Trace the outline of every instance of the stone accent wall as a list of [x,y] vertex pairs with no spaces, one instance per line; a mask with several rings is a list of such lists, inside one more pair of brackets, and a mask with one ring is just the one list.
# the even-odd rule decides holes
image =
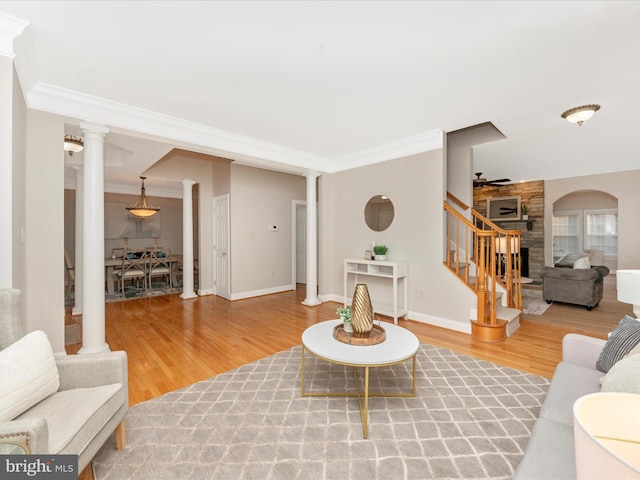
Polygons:
[[482,214],[486,216],[486,200],[490,198],[516,196],[521,196],[521,204],[529,206],[529,225],[532,230],[527,230],[527,223],[523,221],[515,221],[493,222],[502,228],[521,231],[521,246],[529,249],[529,277],[535,280],[541,281],[544,262],[544,181],[534,181],[530,182],[511,184],[497,187],[487,186],[480,188],[474,188],[473,195],[473,208]]

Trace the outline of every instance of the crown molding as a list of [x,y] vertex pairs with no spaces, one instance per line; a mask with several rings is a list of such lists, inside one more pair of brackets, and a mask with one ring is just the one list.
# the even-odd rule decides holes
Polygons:
[[24,28],[29,25],[29,22],[20,19],[0,12],[0,55],[11,58],[15,58],[15,54],[13,46],[13,40],[23,32]]
[[182,147],[234,160],[242,164],[295,173],[314,171],[322,173],[334,173],[441,148],[443,144],[443,131],[437,129],[342,156],[330,158],[311,154],[188,121],[42,83],[38,84],[25,95],[28,107],[34,109],[105,125],[175,142],[177,147]]
[[442,148],[444,135],[442,129],[436,129],[409,137],[390,142],[339,157],[332,161],[327,173],[333,173],[404,157],[419,153],[425,152]]
[[321,168],[324,160],[320,157],[219,129],[93,96],[80,93],[48,84],[38,83],[33,89],[26,93],[26,100],[29,108],[46,111],[55,114],[73,117],[175,141],[182,144],[203,146],[209,153],[227,158],[241,160],[251,160],[265,164],[271,162],[295,166],[302,169]]

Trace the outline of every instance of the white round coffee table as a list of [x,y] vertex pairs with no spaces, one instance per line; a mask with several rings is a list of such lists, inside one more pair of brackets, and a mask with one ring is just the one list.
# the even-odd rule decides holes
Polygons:
[[[318,323],[306,329],[302,335],[302,396],[357,396],[360,410],[364,438],[368,438],[368,397],[416,397],[416,355],[419,344],[417,337],[410,331],[402,327],[388,323],[381,324],[386,333],[386,339],[381,343],[367,346],[347,344],[335,339],[333,335],[334,326],[342,324],[341,320],[331,320]],[[358,392],[305,392],[305,349],[319,358],[329,362],[354,367],[354,375]],[[411,393],[369,393],[369,369],[373,367],[390,366],[405,361],[413,357],[413,388]],[[356,367],[362,367],[364,371],[364,391],[360,392],[359,384],[356,373]]]

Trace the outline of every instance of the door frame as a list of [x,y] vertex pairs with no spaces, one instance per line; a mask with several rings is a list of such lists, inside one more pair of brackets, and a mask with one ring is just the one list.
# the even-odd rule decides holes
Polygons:
[[229,301],[231,298],[231,286],[230,281],[231,275],[230,271],[231,267],[230,263],[231,257],[230,252],[231,248],[230,237],[230,197],[229,193],[219,195],[212,198],[212,239],[213,247],[212,251],[213,291],[214,295],[219,296],[218,291],[218,283],[217,285],[218,274],[216,265],[217,261],[216,256],[216,247],[215,243],[216,237],[216,204],[222,200],[226,201],[227,211],[227,217],[226,221],[227,229],[226,235],[227,249],[227,276],[226,281],[228,288],[228,292],[227,296],[221,296]]
[[[307,202],[300,200],[293,200],[292,203],[292,260],[291,283],[291,289],[294,290],[296,289],[297,279],[297,213],[297,207],[302,206],[307,207]],[[306,284],[306,278],[305,281]]]

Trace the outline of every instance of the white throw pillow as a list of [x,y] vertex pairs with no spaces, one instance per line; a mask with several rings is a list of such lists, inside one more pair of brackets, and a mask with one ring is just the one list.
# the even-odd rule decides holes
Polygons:
[[615,363],[608,372],[602,379],[602,384],[601,391],[606,392],[623,392],[640,394],[640,354],[630,355]]
[[46,334],[42,331],[33,331],[0,352],[0,412],[0,422],[11,420],[54,393],[58,390],[60,384],[58,371],[51,345]]
[[588,257],[582,257],[577,259],[574,263],[573,268],[576,269],[590,269],[591,267],[590,261],[589,261]]

